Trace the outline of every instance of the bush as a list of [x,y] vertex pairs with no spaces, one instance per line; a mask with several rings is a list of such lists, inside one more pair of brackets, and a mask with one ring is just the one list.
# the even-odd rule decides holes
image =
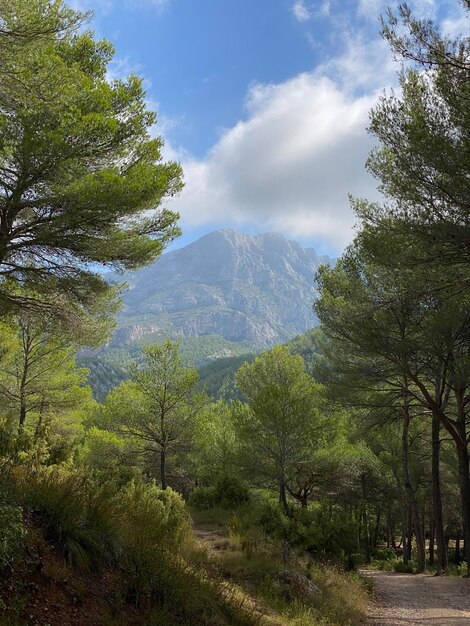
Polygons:
[[216,481],[215,485],[208,487],[197,487],[191,493],[189,499],[190,504],[196,508],[201,510],[208,509],[218,506],[225,509],[235,508],[244,504],[250,500],[250,493],[248,487],[236,477],[228,476],[223,476]]
[[137,600],[141,594],[156,595],[165,587],[164,572],[173,568],[167,566],[178,554],[184,541],[189,535],[189,519],[182,498],[170,489],[162,490],[154,483],[146,484],[131,482],[116,495],[116,502],[119,512],[120,535],[123,543],[126,579],[127,579],[127,592]]
[[118,538],[114,520],[114,512],[110,494],[102,487],[96,484],[85,474],[76,470],[50,468],[23,478],[18,487],[24,505],[30,512],[43,531],[45,538],[53,542],[72,565],[84,571],[113,561],[118,549]]
[[215,487],[197,487],[192,490],[188,500],[189,504],[199,510],[205,510],[210,509],[216,506],[215,493]]
[[217,482],[214,491],[215,499],[216,503],[224,508],[230,508],[239,506],[247,503],[250,499],[250,493],[247,485],[235,477],[231,476],[223,476]]
[[374,560],[375,559],[381,561],[394,561],[396,558],[396,553],[394,549],[392,548],[377,548],[373,553]]
[[23,522],[23,512],[21,508],[16,506],[0,505],[0,569],[7,567],[11,567],[13,563],[16,559],[20,558],[24,549],[25,534],[25,528]]
[[413,573],[413,569],[411,563],[406,564],[402,561],[399,561],[395,563],[394,567],[394,571],[397,573]]
[[293,547],[300,547],[313,555],[337,559],[349,563],[349,556],[355,554],[357,550],[357,532],[345,515],[340,511],[325,504],[312,505],[308,508],[299,508],[292,510],[290,516],[286,515],[278,503],[266,502],[260,507],[259,522],[268,536],[284,542]]

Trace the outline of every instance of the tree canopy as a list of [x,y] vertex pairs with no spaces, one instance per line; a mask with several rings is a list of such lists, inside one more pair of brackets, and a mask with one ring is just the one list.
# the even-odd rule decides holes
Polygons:
[[[0,102],[0,293],[3,308],[18,301],[22,306],[54,298],[56,308],[62,299],[87,305],[98,294],[110,289],[96,269],[97,265],[112,266],[118,269],[138,267],[157,258],[166,244],[179,234],[176,214],[159,206],[164,199],[178,192],[182,185],[181,167],[175,162],[162,162],[162,139],[152,135],[156,117],[147,107],[141,79],[134,75],[124,79],[108,80],[107,69],[114,53],[110,42],[95,39],[92,32],[76,31],[82,17],[59,2],[53,4],[35,0],[29,3],[13,2],[2,14],[3,37],[17,35],[16,49],[11,61],[6,57],[1,61],[2,95]],[[33,296],[22,298],[9,288],[12,283],[27,286]],[[34,36],[36,23],[42,25],[41,36]]]

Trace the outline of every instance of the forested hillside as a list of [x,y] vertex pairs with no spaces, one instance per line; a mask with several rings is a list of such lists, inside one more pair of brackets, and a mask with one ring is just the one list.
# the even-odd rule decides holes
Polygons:
[[[404,6],[382,17],[383,36],[398,60],[400,89],[383,95],[371,111],[369,131],[376,141],[366,166],[378,181],[384,202],[352,199],[358,222],[353,239],[335,265],[279,235],[247,236],[223,229],[158,260],[179,232],[179,215],[165,207],[184,185],[181,164],[165,160],[141,77],[113,78],[113,46],[88,29],[91,16],[54,1],[14,0],[0,6],[0,626],[94,626],[360,626],[370,614],[372,582],[361,569],[460,576],[458,589],[467,594],[470,571],[470,230],[470,38],[445,33]],[[116,314],[119,328],[136,328],[141,313],[149,324],[137,341],[121,346],[112,339]],[[120,289],[109,280],[109,269],[136,282],[121,310]],[[165,308],[174,311],[156,331],[151,320]],[[184,325],[185,342],[173,338],[177,321]],[[229,246],[233,267],[220,262]],[[208,363],[208,353],[225,357]],[[223,319],[220,333],[210,324]]]

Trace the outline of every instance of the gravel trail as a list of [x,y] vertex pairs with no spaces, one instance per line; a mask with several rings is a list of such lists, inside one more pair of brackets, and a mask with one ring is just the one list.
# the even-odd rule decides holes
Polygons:
[[368,626],[470,626],[470,579],[404,574],[398,574],[386,572],[364,571],[364,575],[373,578],[375,585],[375,594],[377,602],[372,606],[369,615]]

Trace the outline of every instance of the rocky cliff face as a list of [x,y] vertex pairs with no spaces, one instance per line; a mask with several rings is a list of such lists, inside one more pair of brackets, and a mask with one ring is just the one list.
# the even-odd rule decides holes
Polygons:
[[124,307],[118,318],[118,329],[112,344],[117,345],[165,337],[197,337],[207,335],[217,335],[234,342],[244,342],[262,349],[281,342],[314,326],[316,321],[311,307],[317,295],[314,286],[314,273],[320,264],[329,260],[276,233],[253,236],[246,235],[233,230],[219,230],[211,233],[185,247],[166,254],[154,265],[124,277],[130,287],[124,297]]

